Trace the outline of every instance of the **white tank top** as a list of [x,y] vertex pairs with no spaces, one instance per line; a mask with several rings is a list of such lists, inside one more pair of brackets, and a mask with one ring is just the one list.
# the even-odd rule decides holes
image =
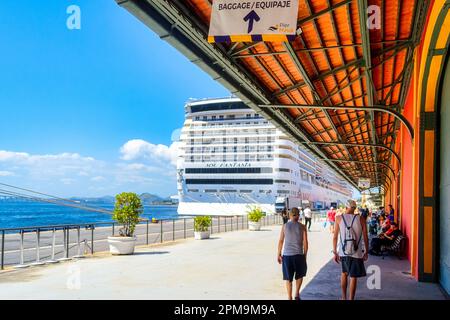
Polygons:
[[[338,244],[339,250],[338,248],[339,256],[343,257],[364,258],[364,243],[363,232],[361,224],[359,215],[347,214],[341,214],[341,220],[339,225],[340,233],[340,240]],[[356,240],[359,244],[357,249],[353,255],[348,255],[344,254],[342,246],[345,239],[346,226],[344,222],[344,218],[348,227],[352,226],[352,228],[356,236]],[[352,223],[353,218],[354,219],[353,226]]]

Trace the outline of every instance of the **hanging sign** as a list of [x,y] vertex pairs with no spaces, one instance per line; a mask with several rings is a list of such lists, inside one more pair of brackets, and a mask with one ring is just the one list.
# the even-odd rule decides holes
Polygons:
[[370,178],[359,178],[358,185],[359,188],[364,189],[369,189],[371,184],[371,182]]
[[212,6],[212,10],[208,40],[210,42],[245,42],[268,41],[294,41],[297,30],[298,4],[298,0],[277,1],[247,0],[214,0]]

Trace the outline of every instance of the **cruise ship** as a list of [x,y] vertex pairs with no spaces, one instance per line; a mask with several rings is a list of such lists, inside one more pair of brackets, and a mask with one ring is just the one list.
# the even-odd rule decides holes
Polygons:
[[352,196],[353,189],[345,180],[336,174],[324,164],[316,159],[303,147],[296,144],[267,120],[243,103],[239,98],[191,100],[185,106],[185,122],[180,134],[180,151],[177,163],[178,215],[244,215],[254,206],[259,207],[269,215],[286,208],[309,206],[314,209],[323,209],[343,203]]

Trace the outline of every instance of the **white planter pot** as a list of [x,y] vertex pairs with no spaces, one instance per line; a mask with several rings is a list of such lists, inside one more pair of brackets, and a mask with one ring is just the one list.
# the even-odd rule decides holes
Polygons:
[[261,226],[261,222],[259,221],[257,222],[249,221],[249,230],[252,231],[260,231]]
[[201,232],[195,231],[194,234],[194,239],[197,240],[209,239],[210,237],[210,232],[208,231]]
[[129,255],[134,253],[135,244],[137,239],[136,237],[110,237],[112,236],[108,237],[109,249],[110,247],[110,253],[114,255]]

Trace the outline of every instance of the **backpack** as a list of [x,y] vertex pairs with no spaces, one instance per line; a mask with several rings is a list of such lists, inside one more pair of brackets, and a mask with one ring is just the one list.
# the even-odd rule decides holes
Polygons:
[[345,226],[345,233],[344,231],[345,236],[343,240],[341,239],[342,251],[345,256],[350,256],[354,255],[357,251],[362,237],[362,233],[360,236],[358,241],[356,240],[356,236],[355,232],[352,227],[357,216],[358,215],[354,215],[354,216],[350,225],[350,227],[347,223],[344,216],[342,216],[343,221]]

